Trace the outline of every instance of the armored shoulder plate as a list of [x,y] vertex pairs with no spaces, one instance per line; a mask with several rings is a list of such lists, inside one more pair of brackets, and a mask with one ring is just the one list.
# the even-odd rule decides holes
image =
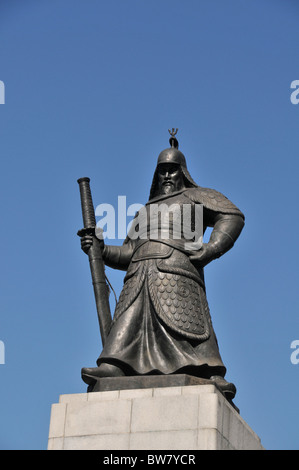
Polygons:
[[194,202],[202,204],[208,209],[218,212],[228,214],[232,214],[239,215],[245,218],[243,213],[225,196],[221,193],[213,189],[207,188],[198,187],[196,188],[191,188],[186,191],[185,194],[188,197]]

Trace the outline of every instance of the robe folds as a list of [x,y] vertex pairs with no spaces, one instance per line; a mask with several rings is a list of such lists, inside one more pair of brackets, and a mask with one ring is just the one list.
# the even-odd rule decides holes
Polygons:
[[207,378],[213,375],[225,376],[226,370],[220,355],[216,336],[213,327],[207,300],[203,269],[195,265],[190,259],[190,240],[185,238],[185,231],[181,225],[181,237],[177,236],[178,226],[174,227],[174,218],[168,218],[169,230],[166,235],[163,217],[158,220],[158,229],[154,238],[149,216],[154,205],[161,204],[181,209],[188,204],[191,208],[191,228],[194,229],[195,205],[200,204],[203,208],[203,220],[202,233],[210,225],[217,234],[217,246],[221,247],[221,253],[216,253],[214,257],[218,257],[230,249],[244,225],[244,217],[238,208],[219,192],[205,188],[195,187],[186,189],[150,200],[144,207],[147,222],[134,238],[129,234],[122,246],[105,246],[103,255],[106,265],[118,269],[126,270],[123,288],[116,306],[111,327],[102,352],[97,361],[98,365],[105,363],[117,365],[128,375],[188,373]]

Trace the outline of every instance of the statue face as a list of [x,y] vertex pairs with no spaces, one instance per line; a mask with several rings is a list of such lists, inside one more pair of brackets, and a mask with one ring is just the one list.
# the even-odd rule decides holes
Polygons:
[[180,165],[172,163],[164,163],[158,165],[158,172],[159,194],[168,194],[179,190],[183,188],[184,186],[183,176],[181,170]]

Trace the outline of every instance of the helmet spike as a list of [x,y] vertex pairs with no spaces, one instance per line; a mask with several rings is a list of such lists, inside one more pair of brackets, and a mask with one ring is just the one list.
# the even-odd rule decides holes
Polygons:
[[178,130],[178,128],[172,128],[172,130],[168,129],[168,131],[171,136],[169,140],[169,142],[172,148],[174,148],[178,149],[179,145],[178,141],[175,136],[177,134]]

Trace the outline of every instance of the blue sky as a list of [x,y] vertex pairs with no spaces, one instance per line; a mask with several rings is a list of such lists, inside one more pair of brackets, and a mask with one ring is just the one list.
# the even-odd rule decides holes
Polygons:
[[[0,0],[0,79],[5,85],[5,104],[0,106],[1,202],[1,253],[0,340],[5,346],[5,364],[0,364],[0,449],[46,449],[51,405],[57,402],[60,394],[85,392],[86,388],[80,377],[81,366],[94,366],[101,349],[101,345],[87,257],[82,253],[76,232],[82,225],[77,179],[89,175],[95,205],[105,202],[115,205],[119,195],[126,195],[128,205],[147,201],[158,153],[168,146],[168,127],[179,127],[178,138],[192,177],[199,185],[216,189],[231,199],[246,214],[246,225],[233,250],[207,267],[205,271],[208,299],[222,357],[228,369],[227,378],[235,383],[238,390],[235,402],[242,416],[258,435],[267,449],[299,449],[298,424],[298,383],[299,365],[291,362],[291,341],[299,340],[298,253],[298,142],[299,106],[291,103],[291,81],[299,79],[299,4],[294,0],[227,0],[171,0],[113,0],[106,2],[99,0]],[[124,273],[106,269],[109,279],[119,296]]]

